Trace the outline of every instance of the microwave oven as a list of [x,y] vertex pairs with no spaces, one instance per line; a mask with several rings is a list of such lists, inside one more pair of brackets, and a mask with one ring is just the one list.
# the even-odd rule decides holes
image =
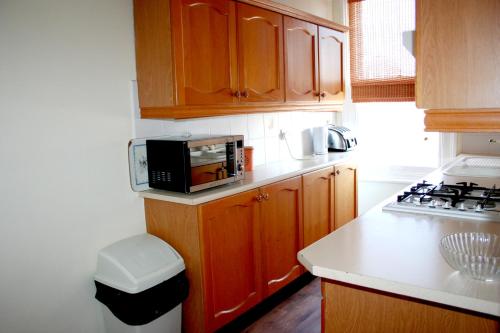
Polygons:
[[173,137],[146,140],[147,162],[149,187],[159,189],[178,192],[190,193],[238,181],[245,178],[244,163],[244,140],[242,134],[234,136],[207,136]]

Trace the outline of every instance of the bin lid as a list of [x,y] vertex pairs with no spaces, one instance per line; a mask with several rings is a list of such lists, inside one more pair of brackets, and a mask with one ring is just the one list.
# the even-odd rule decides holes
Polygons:
[[98,255],[97,268],[95,276],[95,280],[104,284],[125,292],[133,294],[141,292],[173,277],[185,269],[184,261],[177,251],[164,241],[152,235],[146,233],[121,240],[101,250]]

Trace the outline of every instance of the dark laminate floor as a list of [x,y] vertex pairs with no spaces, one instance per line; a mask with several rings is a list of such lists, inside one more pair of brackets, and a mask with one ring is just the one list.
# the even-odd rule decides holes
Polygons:
[[252,324],[242,331],[252,333],[268,332],[273,333],[285,332],[290,333],[296,333],[300,332],[307,333],[316,333],[321,331],[321,301],[320,278],[315,278],[304,287],[282,302]]

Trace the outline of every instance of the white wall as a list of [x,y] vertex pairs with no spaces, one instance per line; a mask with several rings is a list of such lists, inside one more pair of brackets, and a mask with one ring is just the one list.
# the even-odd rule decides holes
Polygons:
[[132,12],[132,1],[116,0],[48,0],[42,1],[0,0],[0,174],[2,178],[0,208],[0,333],[72,333],[76,332],[103,333],[102,317],[94,297],[93,277],[98,249],[125,237],[145,231],[142,201],[130,190],[127,165],[127,142],[132,134],[130,95],[130,81],[135,78]]
[[460,146],[460,152],[464,153],[475,154],[500,155],[500,133],[463,133],[459,135]]
[[325,18],[331,20],[333,19],[333,0],[316,0],[312,1],[302,0],[274,0],[275,2],[282,3],[301,10],[308,12],[317,16]]
[[[93,274],[99,249],[120,239],[145,231],[143,203],[129,188],[127,157],[127,142],[132,136],[158,132],[170,133],[182,128],[195,131],[205,128],[212,132],[248,130],[250,143],[267,147],[276,143],[276,126],[303,126],[304,122],[323,122],[332,114],[286,113],[180,121],[143,120],[136,122],[131,110],[131,88],[135,75],[132,6],[132,0],[81,1],[69,0],[0,0],[0,174],[3,178],[0,207],[0,333],[62,333],[75,332],[102,333],[104,328],[98,302],[94,300]],[[260,161],[271,161],[274,157],[260,148]]]

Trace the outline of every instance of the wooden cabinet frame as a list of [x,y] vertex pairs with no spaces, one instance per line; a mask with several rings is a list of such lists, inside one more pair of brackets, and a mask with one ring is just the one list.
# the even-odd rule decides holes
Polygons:
[[304,215],[303,219],[304,231],[304,248],[344,225],[357,217],[358,213],[357,208],[357,168],[355,164],[349,164],[341,164],[307,173],[302,176],[303,186],[303,207]]
[[500,10],[500,0],[472,2],[465,0],[416,0],[416,106],[425,109],[425,131],[454,132],[500,132],[500,48],[498,14]]
[[284,52],[283,33],[279,34],[279,66],[277,93],[266,93],[267,97],[253,97],[250,92],[249,98],[241,97],[252,88],[245,86],[241,70],[238,70],[239,59],[237,53],[241,51],[241,44],[238,40],[237,5],[251,7],[270,14],[290,17],[298,19],[343,33],[347,31],[346,27],[293,8],[267,0],[200,0],[201,4],[211,1],[221,6],[225,4],[228,8],[214,15],[219,18],[226,14],[229,24],[228,28],[222,30],[228,37],[228,55],[223,57],[225,62],[229,58],[230,67],[215,80],[222,80],[224,85],[216,85],[219,89],[190,93],[185,91],[189,70],[196,67],[196,59],[186,59],[184,54],[187,45],[183,44],[181,0],[134,0],[134,9],[137,73],[139,92],[139,100],[142,118],[173,118],[178,119],[237,114],[302,110],[307,111],[342,111],[342,99],[326,100],[321,103],[287,100],[285,92],[286,83],[283,59],[286,56]]

